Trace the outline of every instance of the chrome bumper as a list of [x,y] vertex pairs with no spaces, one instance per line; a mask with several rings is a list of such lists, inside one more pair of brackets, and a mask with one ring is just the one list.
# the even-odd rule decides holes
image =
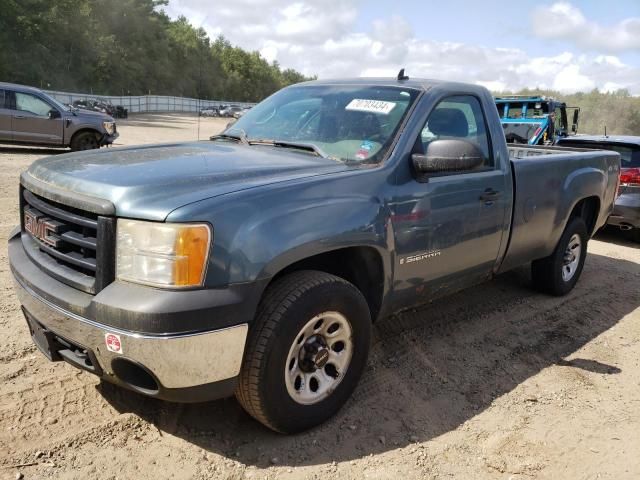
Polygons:
[[[115,376],[112,366],[113,361],[121,357],[141,365],[151,373],[165,389],[178,389],[196,387],[233,378],[239,374],[248,330],[247,323],[235,326],[202,333],[167,336],[138,334],[105,326],[64,310],[43,298],[16,278],[15,283],[17,295],[26,312],[48,330],[61,337],[91,350],[95,356],[106,378]],[[107,335],[116,335],[119,340],[121,354],[108,350],[106,341]]]

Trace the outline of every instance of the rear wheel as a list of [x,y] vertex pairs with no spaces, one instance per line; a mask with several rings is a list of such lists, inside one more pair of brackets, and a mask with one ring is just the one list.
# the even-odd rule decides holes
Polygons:
[[573,289],[581,274],[586,256],[587,250],[588,235],[586,225],[583,219],[579,217],[575,217],[570,220],[553,253],[548,257],[532,262],[532,278],[534,287],[544,292],[559,296],[567,294]]
[[81,132],[75,135],[74,136],[71,141],[71,149],[74,151],[79,151],[86,150],[95,149],[99,148],[99,143],[95,133],[86,131],[85,132]]
[[361,292],[353,285],[340,278],[323,272],[301,271],[285,276],[270,287],[261,303],[249,340],[240,375],[236,396],[247,412],[269,428],[284,433],[292,433],[308,429],[321,423],[335,414],[351,395],[366,364],[370,340],[371,320],[368,306]]

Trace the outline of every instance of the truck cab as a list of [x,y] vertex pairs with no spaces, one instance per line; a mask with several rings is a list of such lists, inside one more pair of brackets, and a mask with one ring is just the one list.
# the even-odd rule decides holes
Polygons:
[[[503,96],[495,98],[496,105],[506,137],[508,143],[514,143],[534,145],[552,145],[559,139],[577,133],[580,107],[567,107],[566,103],[544,96]],[[571,115],[571,125],[567,122]]]

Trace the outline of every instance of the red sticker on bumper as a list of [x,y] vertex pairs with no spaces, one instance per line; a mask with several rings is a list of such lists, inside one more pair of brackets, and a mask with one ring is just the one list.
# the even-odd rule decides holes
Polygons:
[[107,333],[105,336],[105,340],[106,346],[108,350],[115,353],[121,354],[123,353],[122,348],[122,344],[119,335]]

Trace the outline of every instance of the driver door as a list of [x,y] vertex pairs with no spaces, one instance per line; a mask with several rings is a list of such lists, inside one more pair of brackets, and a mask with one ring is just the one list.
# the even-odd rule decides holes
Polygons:
[[396,251],[395,288],[400,304],[419,303],[464,288],[489,277],[496,262],[504,233],[504,223],[510,197],[505,173],[500,167],[492,149],[484,114],[479,100],[473,95],[458,95],[443,99],[429,114],[420,136],[415,142],[414,153],[425,153],[429,144],[437,140],[458,139],[473,143],[483,152],[484,164],[469,171],[448,171],[444,166],[442,171],[427,178],[415,177],[400,187],[399,196],[392,215],[394,226]]
[[[63,120],[60,112],[51,105],[39,97],[33,94],[24,92],[10,92],[12,110],[11,123],[13,134],[13,141],[20,142],[53,145],[62,145],[63,141]],[[57,112],[57,118],[49,118],[49,111]]]

